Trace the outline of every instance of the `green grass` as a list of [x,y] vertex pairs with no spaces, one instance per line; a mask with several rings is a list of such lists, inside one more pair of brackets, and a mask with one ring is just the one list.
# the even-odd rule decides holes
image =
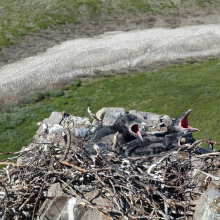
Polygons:
[[41,121],[50,115],[52,111],[63,111],[78,116],[88,116],[86,111],[88,106],[94,113],[103,107],[113,106],[118,107],[123,107],[127,110],[133,109],[162,114],[167,114],[172,117],[176,118],[189,109],[194,109],[188,120],[191,126],[198,128],[201,130],[193,135],[198,139],[205,138],[204,133],[210,135],[213,140],[220,141],[219,117],[220,113],[220,93],[219,89],[220,81],[220,60],[210,60],[193,64],[179,65],[173,66],[157,71],[119,76],[108,75],[106,76],[99,76],[89,81],[74,81],[60,88],[42,92],[23,99],[18,103],[13,103],[2,106],[0,114],[0,150],[5,151],[15,151],[28,144],[37,130],[36,122]]
[[84,7],[84,11],[88,19],[91,19],[99,14],[101,0],[91,0],[87,1],[79,0],[48,0],[44,1],[38,0],[2,0],[0,3],[0,48],[16,43],[19,37],[26,35],[32,34],[42,29],[46,29],[49,27],[54,27],[54,28],[63,24],[72,23],[76,23],[80,21],[79,17],[81,8]]
[[[93,21],[100,21],[100,23],[110,20],[115,20],[116,23],[123,18],[123,20],[129,19],[132,17],[137,20],[143,19],[145,20],[152,17],[152,15],[156,16],[163,15],[164,19],[168,14],[173,18],[178,15],[180,5],[174,4],[172,0],[165,0],[161,1],[155,0],[116,0],[112,1],[90,0],[27,0],[0,0],[0,50],[3,48],[17,43],[23,36],[32,34],[40,30],[50,28],[56,28],[66,24],[80,24],[82,21],[90,23]],[[195,7],[199,7],[206,11],[207,4],[212,7],[215,11],[216,14],[219,9],[214,5],[218,4],[218,0],[181,0],[181,10],[186,9],[188,13],[194,13]]]

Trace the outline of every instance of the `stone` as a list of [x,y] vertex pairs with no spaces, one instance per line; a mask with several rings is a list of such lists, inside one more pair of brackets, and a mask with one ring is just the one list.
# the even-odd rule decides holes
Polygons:
[[220,192],[217,190],[213,188],[209,188],[208,190],[203,193],[197,202],[196,207],[195,205],[195,210],[193,218],[195,220],[216,220],[220,219]]
[[[46,220],[50,219],[57,220],[95,220],[111,220],[112,218],[103,214],[98,209],[91,207],[85,205],[85,200],[81,199],[79,196],[75,196],[71,197],[69,192],[64,192],[62,186],[58,183],[51,185],[51,186],[45,194],[47,198],[41,207],[38,213],[38,220]],[[92,191],[84,194],[84,198],[88,201],[93,200],[93,204],[103,206],[110,206],[112,202],[107,199],[103,198],[100,196],[96,196],[100,193],[96,190]]]
[[103,108],[96,113],[96,116],[102,119],[103,120],[103,124],[107,126],[111,126],[114,125],[115,122],[119,116],[125,114],[125,112],[124,108],[110,107],[106,108]]
[[158,132],[160,133],[164,133],[164,134],[168,131],[168,127],[172,124],[173,119],[171,118],[167,115],[160,115],[153,113],[140,111],[134,110],[130,110],[129,113],[134,115],[142,120],[147,123],[147,134],[153,134]]

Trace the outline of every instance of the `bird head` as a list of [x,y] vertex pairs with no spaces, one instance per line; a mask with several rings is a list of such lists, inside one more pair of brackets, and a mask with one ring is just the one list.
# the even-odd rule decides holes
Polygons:
[[173,132],[182,132],[187,131],[187,133],[197,131],[199,131],[199,129],[192,127],[188,124],[188,117],[192,110],[193,109],[190,109],[188,110],[183,114],[179,117],[173,121],[173,123],[172,128]]
[[123,134],[124,138],[128,138],[128,139],[132,137],[136,137],[142,140],[143,142],[143,139],[140,130],[142,129],[139,127],[144,126],[148,125],[140,119],[135,116],[131,114],[123,114],[117,121],[117,126],[120,127],[121,133]]

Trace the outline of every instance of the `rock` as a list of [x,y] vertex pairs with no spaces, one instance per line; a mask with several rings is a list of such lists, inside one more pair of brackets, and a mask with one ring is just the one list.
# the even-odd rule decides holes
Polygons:
[[110,107],[106,108],[103,108],[96,113],[97,114],[95,115],[103,120],[103,124],[108,126],[112,126],[115,122],[117,118],[121,115],[125,114],[125,112],[124,108]]
[[[41,207],[38,213],[38,220],[45,220],[49,219],[58,220],[68,220],[66,219],[73,220],[110,220],[113,218],[106,216],[100,212],[96,209],[91,207],[85,206],[85,200],[81,199],[79,196],[73,197],[70,196],[70,193],[64,193],[63,188],[59,183],[51,185],[51,186],[46,193],[47,198]],[[93,200],[93,204],[104,206],[108,206],[111,202],[107,199],[103,198],[99,196],[99,192],[95,190],[91,191],[93,192],[85,193],[84,197],[88,200]]]
[[154,113],[139,111],[134,110],[130,110],[129,113],[134,115],[142,120],[147,123],[147,134],[161,133],[165,133],[168,131],[168,127],[172,124],[172,118],[171,118],[167,115],[159,115]]
[[220,207],[220,192],[217,190],[213,188],[210,188],[202,194],[196,205],[194,214],[193,219],[196,220],[215,220],[220,219],[220,211],[219,213]]
[[[42,123],[38,123],[40,126],[35,135],[34,138],[36,141],[36,142],[40,143],[44,142],[48,142],[47,138],[46,137],[46,133],[49,133],[49,130],[55,125],[59,125],[61,122],[63,118],[64,114],[64,112],[52,112],[49,118],[45,118]],[[47,125],[47,131],[45,128]]]
[[43,122],[36,123],[40,126],[34,137],[35,141],[38,143],[46,143],[50,142],[57,143],[61,144],[62,141],[64,143],[61,145],[65,145],[64,136],[65,132],[65,125],[67,124],[69,129],[70,129],[71,134],[72,134],[77,137],[83,138],[89,134],[91,133],[91,127],[92,125],[89,119],[87,118],[78,117],[67,114],[63,112],[52,112],[49,118],[44,119]]

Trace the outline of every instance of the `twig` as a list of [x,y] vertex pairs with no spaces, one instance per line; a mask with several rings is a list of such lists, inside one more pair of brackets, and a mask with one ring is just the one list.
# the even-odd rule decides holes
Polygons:
[[62,158],[61,161],[64,161],[65,160],[70,148],[71,142],[71,136],[70,131],[68,127],[66,127],[66,131],[67,139],[66,149]]
[[98,117],[93,113],[91,111],[88,106],[87,110],[90,116],[94,119],[101,124],[102,124],[102,119]]
[[43,186],[42,186],[38,194],[38,196],[35,202],[35,203],[32,216],[32,220],[34,220],[35,216],[35,212],[38,201],[40,196],[42,192]]
[[194,155],[198,158],[203,158],[211,156],[219,156],[220,154],[220,152],[214,152],[210,153],[198,155]]
[[209,177],[215,180],[216,181],[220,180],[219,179],[219,177],[217,177],[211,174],[205,172],[201,170],[195,168],[193,174],[194,177],[198,171],[199,172],[205,174],[207,176],[205,180],[205,184],[207,179],[208,177],[209,179]]
[[65,165],[68,166],[72,167],[72,168],[81,172],[88,172],[88,170],[86,170],[77,166],[76,166],[65,161],[60,161],[60,163]]
[[152,174],[151,171],[152,169],[161,163],[164,159],[168,157],[169,156],[165,156],[157,162],[155,162],[149,167],[147,171],[148,175],[152,176],[154,178],[152,179],[158,180],[162,182],[165,180],[163,179],[162,176],[156,174]]
[[7,165],[11,165],[15,167],[24,167],[28,165],[26,164],[18,164],[10,162],[0,162],[0,165],[7,166]]
[[97,145],[93,145],[94,148],[98,154],[107,164],[111,166],[113,170],[114,170],[122,176],[127,179],[130,179],[139,185],[140,185],[146,189],[146,190],[150,190],[151,187],[149,185],[145,184],[142,182],[136,179],[132,178],[127,174],[122,171],[116,167],[102,154],[101,153],[98,146]]
[[112,149],[114,152],[117,147],[118,140],[118,136],[119,132],[116,132],[113,139],[113,147]]
[[24,207],[30,200],[32,198],[35,196],[36,196],[37,193],[33,193],[28,197],[30,198],[26,199],[26,201],[19,207],[18,211],[20,212]]

